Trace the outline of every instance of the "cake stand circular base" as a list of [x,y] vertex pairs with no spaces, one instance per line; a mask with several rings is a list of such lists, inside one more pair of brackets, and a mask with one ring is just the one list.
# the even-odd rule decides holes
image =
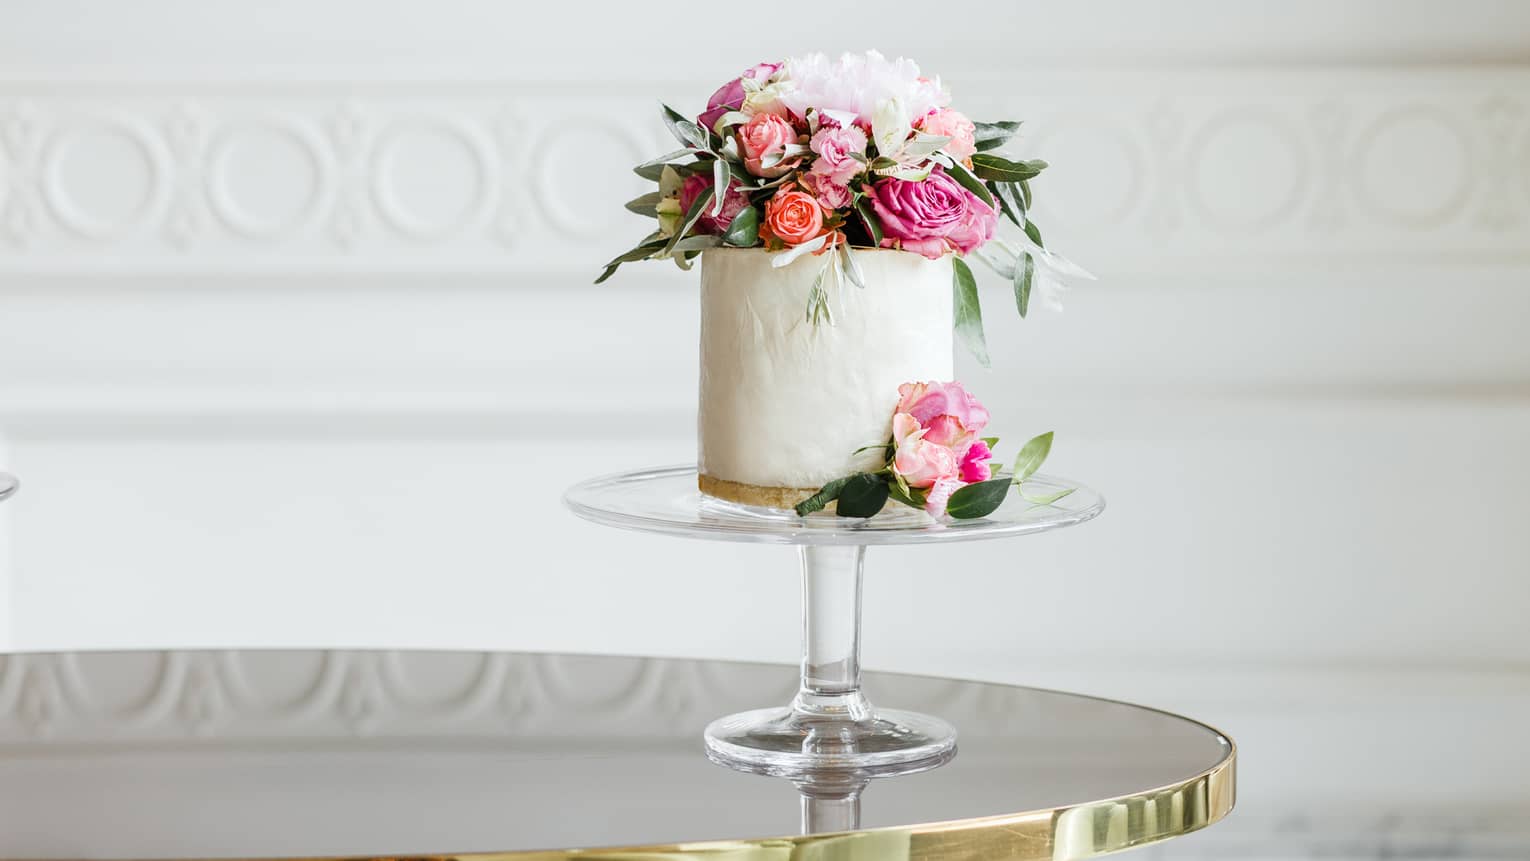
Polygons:
[[1037,533],[1084,522],[1098,515],[1105,503],[1098,494],[1073,482],[1035,475],[1025,483],[1031,499],[1056,497],[1051,503],[1037,504],[1016,491],[988,517],[969,520],[940,520],[893,502],[874,518],[848,518],[821,511],[803,518],[788,510],[752,508],[701,495],[694,466],[639,470],[589,480],[570,488],[564,500],[577,515],[605,525],[690,538],[792,545],[797,548],[802,579],[803,645],[799,691],[788,708],[754,710],[717,719],[704,732],[709,758],[735,769],[797,779],[821,780],[825,771],[877,777],[936,767],[955,754],[956,730],[941,719],[911,712],[873,708],[860,689],[861,599],[865,550],[871,546],[972,541]]
[[816,770],[853,770],[868,778],[904,774],[935,767],[949,760],[956,752],[956,729],[942,719],[919,713],[893,709],[878,709],[871,717],[860,720],[814,720],[789,707],[750,710],[714,720],[703,732],[708,755],[713,761],[739,770],[791,778]]

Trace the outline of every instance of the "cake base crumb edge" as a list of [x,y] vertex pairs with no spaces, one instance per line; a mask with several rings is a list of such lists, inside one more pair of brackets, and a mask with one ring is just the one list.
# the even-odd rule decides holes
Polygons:
[[791,510],[799,503],[817,493],[818,489],[763,486],[732,481],[698,473],[698,488],[703,494],[735,503],[781,510]]

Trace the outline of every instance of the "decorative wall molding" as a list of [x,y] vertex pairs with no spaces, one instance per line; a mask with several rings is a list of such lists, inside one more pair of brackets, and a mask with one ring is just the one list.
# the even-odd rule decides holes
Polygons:
[[[705,93],[708,84],[624,83],[598,90],[547,83],[274,84],[183,82],[60,86],[0,81],[0,270],[78,272],[96,267],[230,271],[409,266],[451,270],[584,272],[643,228],[619,204],[645,187],[627,168],[668,146],[651,107],[655,92]],[[1038,217],[1052,236],[1116,267],[1210,255],[1530,261],[1523,235],[1530,218],[1530,69],[1394,68],[1321,70],[1261,69],[1075,73],[1048,70],[1022,81],[970,81],[958,95],[973,114],[1022,114],[1029,134],[1017,148],[1054,163],[1038,194]]]

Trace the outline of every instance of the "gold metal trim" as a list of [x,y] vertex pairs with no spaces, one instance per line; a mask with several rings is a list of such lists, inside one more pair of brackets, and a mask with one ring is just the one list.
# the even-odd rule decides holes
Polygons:
[[[1055,809],[864,831],[771,838],[612,848],[534,851],[411,857],[411,861],[685,861],[963,861],[1078,861],[1181,836],[1214,824],[1234,809],[1237,747],[1225,734],[1217,733],[1229,743],[1228,755],[1213,767],[1183,781],[1134,794]],[[337,859],[308,859],[312,861],[341,861]]]

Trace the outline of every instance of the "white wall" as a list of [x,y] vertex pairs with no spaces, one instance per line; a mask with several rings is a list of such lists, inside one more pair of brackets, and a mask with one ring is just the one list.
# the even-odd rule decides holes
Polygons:
[[867,664],[1067,687],[1170,706],[1222,725],[1243,744],[1243,835],[1299,819],[1365,831],[1438,802],[1453,823],[1530,801],[1530,752],[1514,733],[1530,719],[1530,540],[1530,454],[1530,6],[1514,3],[994,4],[952,37],[930,38],[927,9],[855,19],[855,45],[839,44],[853,13],[819,9],[823,26],[750,32],[747,14],[708,30],[704,17],[617,4],[515,9],[506,4],[152,3],[12,2],[0,38],[0,456],[27,484],[0,519],[0,588],[9,589],[0,645],[33,650],[139,646],[372,645],[587,650],[792,660],[796,587],[790,553],[608,532],[573,520],[556,502],[563,486],[590,473],[690,458],[694,402],[695,278],[652,263],[594,289],[589,278],[645,229],[619,203],[642,190],[627,166],[665,148],[653,101],[691,107],[744,63],[803,49],[878,46],[942,73],[971,115],[1027,119],[1021,151],[1054,164],[1036,189],[1047,239],[1103,276],[1070,295],[1067,313],[1015,320],[1003,284],[984,288],[996,370],[963,369],[1011,437],[1057,428],[1053,469],[1104,490],[1112,508],[1089,527],[1024,541],[872,553],[867,613]]

